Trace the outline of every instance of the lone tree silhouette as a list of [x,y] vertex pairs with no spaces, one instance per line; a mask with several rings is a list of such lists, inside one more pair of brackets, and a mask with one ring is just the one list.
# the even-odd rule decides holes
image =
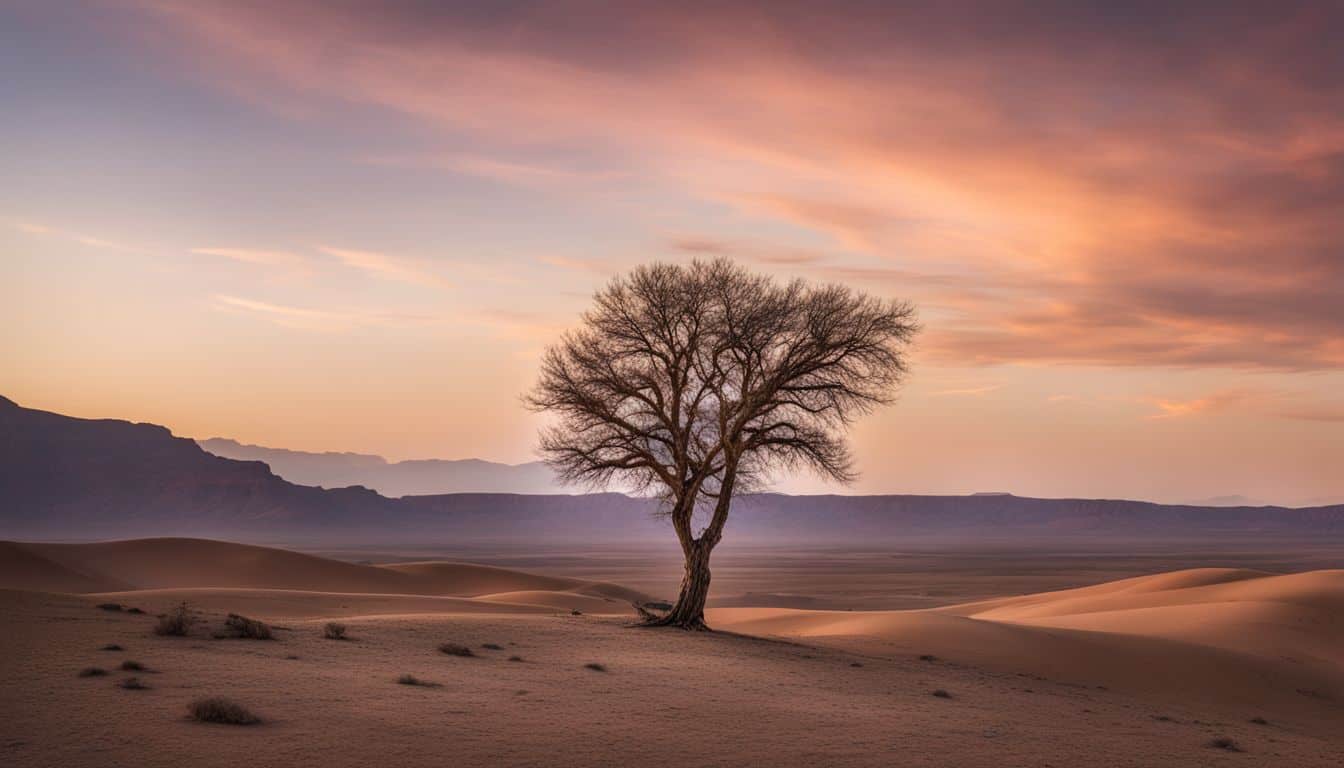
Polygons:
[[804,468],[845,483],[855,478],[843,431],[858,416],[890,401],[907,371],[905,350],[918,329],[912,304],[881,300],[838,285],[810,285],[799,280],[783,284],[722,259],[680,265],[652,264],[615,278],[596,294],[580,325],[545,352],[537,385],[526,399],[532,409],[555,413],[559,420],[541,434],[541,455],[565,482],[600,487],[613,483],[657,496],[677,535],[686,561],[678,600],[670,612],[648,623],[705,630],[704,609],[710,584],[710,554],[721,539],[734,495],[761,487],[772,470]]

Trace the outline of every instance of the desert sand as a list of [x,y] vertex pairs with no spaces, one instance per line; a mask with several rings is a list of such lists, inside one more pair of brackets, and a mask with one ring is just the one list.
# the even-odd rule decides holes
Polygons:
[[[0,674],[0,763],[25,766],[294,765],[667,765],[1156,766],[1252,765],[1333,766],[1344,764],[1344,571],[1321,570],[1283,575],[1248,569],[1197,569],[1137,577],[1072,589],[911,610],[815,610],[753,606],[712,608],[710,634],[633,628],[629,602],[651,596],[612,583],[461,563],[358,564],[280,550],[201,540],[157,539],[86,545],[0,543]],[[253,726],[201,724],[185,716],[189,702],[209,695],[235,698],[263,719]],[[231,611],[272,623],[275,640],[213,639],[210,634]],[[157,637],[155,615],[186,600],[202,619],[188,637]],[[348,626],[348,641],[323,639],[323,625],[334,618]],[[444,641],[474,648],[470,659],[437,652]],[[117,683],[134,674],[149,688],[126,691]],[[1214,739],[1231,739],[1242,752],[1208,746]],[[144,614],[100,608],[106,602],[142,609]],[[107,676],[79,677],[91,665],[109,670]],[[398,685],[406,673],[434,685]],[[119,672],[128,658],[149,670]]]

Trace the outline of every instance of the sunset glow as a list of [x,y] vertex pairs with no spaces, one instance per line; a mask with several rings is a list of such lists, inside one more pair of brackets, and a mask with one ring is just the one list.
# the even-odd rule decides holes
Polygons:
[[521,462],[533,460],[539,419],[521,406],[544,347],[571,325],[607,279],[641,262],[725,256],[779,277],[838,282],[918,304],[923,329],[900,403],[858,423],[853,444],[863,478],[847,490],[798,477],[781,484],[788,491],[1017,494],[1192,501],[1231,494],[1291,506],[1344,500],[1344,59],[1344,12],[1219,4],[1171,18],[1157,4],[947,3],[915,11],[879,5],[711,4],[692,14],[641,3],[416,4],[125,1],[0,8],[0,167],[7,182],[0,189],[0,394],[30,408],[162,423],[178,434],[297,449]]

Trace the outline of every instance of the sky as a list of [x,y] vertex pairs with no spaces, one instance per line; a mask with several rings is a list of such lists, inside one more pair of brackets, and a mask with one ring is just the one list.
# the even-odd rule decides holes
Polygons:
[[544,347],[575,322],[596,288],[636,264],[724,255],[773,276],[833,282],[918,304],[923,327],[899,402],[864,419],[851,432],[861,480],[842,488],[805,477],[781,478],[781,491],[867,493],[1011,493],[1187,502],[1225,496],[1292,505],[1344,501],[1344,48],[1344,9],[1337,3],[982,2],[900,3],[292,2],[20,2],[0,4],[0,393],[30,408],[164,424],[184,437],[222,436],[274,447],[516,462],[534,459],[539,418],[521,406]]

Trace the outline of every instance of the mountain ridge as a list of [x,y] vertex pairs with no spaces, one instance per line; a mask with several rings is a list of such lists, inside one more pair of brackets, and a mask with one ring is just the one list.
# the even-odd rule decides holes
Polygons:
[[[0,538],[91,538],[180,535],[257,540],[290,537],[307,541],[403,542],[430,539],[465,544],[476,542],[667,542],[669,534],[653,500],[610,493],[575,495],[465,493],[389,498],[365,487],[321,488],[289,483],[261,461],[241,461],[217,456],[161,426],[112,419],[90,420],[24,408],[6,399],[0,411]],[[734,541],[815,545],[845,542],[879,543],[950,536],[963,543],[1107,536],[1153,538],[1241,535],[1344,536],[1344,505],[1313,507],[1206,507],[1104,499],[1038,499],[1001,494],[969,496],[881,495],[871,496],[754,494],[736,501],[730,527]]]
[[265,462],[276,475],[297,484],[328,488],[363,486],[390,497],[455,493],[497,493],[561,494],[565,493],[547,466],[540,462],[509,464],[475,458],[457,459],[415,459],[392,462],[379,455],[353,452],[311,452],[247,444],[228,438],[214,437],[194,441],[206,451],[224,458]]

